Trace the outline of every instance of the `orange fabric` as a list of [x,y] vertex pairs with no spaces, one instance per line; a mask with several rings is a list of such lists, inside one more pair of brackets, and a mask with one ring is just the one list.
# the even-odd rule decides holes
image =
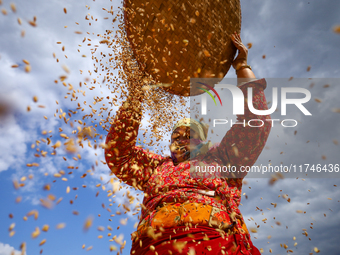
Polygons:
[[242,226],[242,230],[238,230],[237,225],[231,219],[227,212],[224,211],[212,206],[198,203],[170,203],[158,209],[141,221],[137,229],[137,233],[133,236],[138,237],[145,235],[150,227],[155,230],[159,230],[161,228],[171,228],[179,226],[187,226],[191,227],[200,226],[205,226],[214,228],[218,228],[224,230],[233,228],[233,230],[237,232],[248,233],[246,226],[243,221],[238,220],[240,225]]
[[[248,229],[247,229],[246,225],[243,220],[238,219],[239,224],[241,225],[242,229],[242,230],[245,232],[240,234],[244,234],[244,233],[248,235],[249,233]],[[236,231],[240,231],[238,228]]]

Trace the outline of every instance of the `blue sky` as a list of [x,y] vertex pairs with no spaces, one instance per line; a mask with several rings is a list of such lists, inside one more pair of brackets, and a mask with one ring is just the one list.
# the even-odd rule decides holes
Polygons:
[[[108,86],[98,83],[91,89],[90,81],[94,79],[101,81],[94,72],[94,61],[91,57],[91,49],[98,45],[98,52],[109,53],[110,49],[99,43],[100,39],[96,34],[104,34],[106,29],[113,29],[112,21],[113,17],[101,8],[118,10],[120,3],[113,1],[44,1],[40,0],[20,1],[3,1],[0,8],[7,10],[7,15],[0,14],[1,35],[0,40],[0,103],[6,106],[6,113],[0,120],[0,205],[0,255],[8,255],[14,249],[19,253],[21,243],[26,242],[26,255],[37,254],[43,249],[43,254],[82,254],[86,253],[105,254],[110,253],[110,244],[120,249],[122,241],[108,241],[114,236],[126,243],[123,254],[129,254],[131,245],[130,236],[137,221],[136,208],[137,198],[142,202],[142,194],[123,185],[114,197],[108,197],[108,191],[120,186],[110,184],[109,168],[102,163],[104,159],[103,150],[93,146],[103,142],[106,132],[99,127],[100,118],[106,119],[106,112],[94,119],[82,119],[83,115],[92,113],[92,107],[99,112],[101,107],[110,107],[112,115],[118,108],[109,106],[106,96],[112,95]],[[336,1],[287,1],[269,0],[258,2],[242,0],[241,4],[242,10],[242,38],[244,43],[252,43],[248,61],[257,77],[274,78],[340,78],[339,60],[340,56],[339,43],[340,35],[333,32],[333,27],[340,24],[340,3]],[[286,178],[269,187],[269,178],[248,178],[243,190],[241,210],[249,227],[260,225],[258,232],[252,234],[254,244],[268,253],[271,248],[273,254],[286,254],[285,244],[297,254],[309,254],[316,247],[324,254],[337,254],[340,222],[339,189],[340,182],[338,178]],[[311,90],[313,100],[309,103],[315,117],[309,119],[298,116],[300,123],[296,130],[279,128],[273,129],[266,148],[257,162],[293,163],[303,159],[307,162],[338,163],[339,147],[334,140],[340,141],[339,114],[331,110],[340,106],[337,98],[340,92],[337,80],[333,79],[327,89],[317,84]],[[97,138],[90,138],[91,148],[87,142],[73,154],[67,153],[62,146],[56,149],[56,155],[50,155],[53,151],[42,139],[51,138],[51,144],[67,141],[59,134],[65,134],[70,137],[79,124],[80,119],[88,126],[96,127]],[[45,199],[49,195],[56,198],[51,209],[41,206],[39,199]],[[66,125],[61,115],[68,116],[69,110],[78,111]],[[32,215],[26,221],[22,218],[33,210],[40,212],[36,221]],[[83,230],[84,222],[93,216],[93,223],[87,232]],[[126,193],[127,189],[136,198],[130,206]],[[28,60],[32,70],[26,74],[23,59]],[[30,236],[38,226],[41,234],[35,240]],[[17,180],[26,186],[15,189],[12,180]],[[133,210],[125,215],[122,204],[128,205]],[[8,230],[13,222],[15,234],[10,238]],[[61,75],[67,75],[65,87],[60,80]],[[47,157],[34,157],[35,153],[40,154],[47,151]],[[100,103],[93,104],[96,97],[105,97]],[[48,232],[40,231],[45,224],[50,225]],[[33,20],[36,15],[36,28],[27,23]],[[234,78],[235,74],[231,69],[226,78]],[[71,102],[73,88],[78,99]],[[66,173],[60,177],[54,177],[61,169]],[[66,223],[64,228],[56,229],[58,223]],[[11,10],[10,3],[15,3],[16,13]],[[39,163],[39,167],[26,167],[33,163]],[[50,184],[50,191],[43,188],[46,184]],[[47,243],[38,246],[44,238]],[[321,99],[321,103],[316,103],[315,98]],[[21,196],[21,203],[14,202]],[[266,94],[269,99],[270,92],[267,88]],[[298,209],[307,213],[296,213]],[[84,110],[78,109],[78,102]],[[61,197],[61,203],[54,204]],[[306,229],[308,237],[302,234]],[[166,146],[167,136],[162,145]],[[19,26],[18,17],[23,22]],[[26,36],[21,36],[23,29]],[[85,172],[87,177],[81,178]],[[75,126],[70,126],[72,120]]]

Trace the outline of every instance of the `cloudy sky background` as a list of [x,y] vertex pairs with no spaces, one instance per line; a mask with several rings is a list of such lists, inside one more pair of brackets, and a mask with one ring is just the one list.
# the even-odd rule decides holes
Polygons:
[[[38,253],[43,248],[43,254],[84,254],[89,247],[93,247],[89,253],[109,253],[111,243],[119,248],[119,244],[107,241],[113,236],[123,234],[127,243],[123,254],[129,254],[131,245],[130,234],[137,219],[133,214],[109,217],[119,211],[123,211],[116,205],[126,202],[125,188],[118,192],[111,205],[106,191],[113,188],[105,184],[106,190],[95,185],[106,183],[109,179],[107,167],[99,161],[104,159],[102,150],[85,146],[79,152],[83,159],[75,161],[72,154],[66,154],[63,149],[57,149],[57,155],[39,159],[34,156],[35,150],[30,147],[38,139],[49,137],[41,134],[43,130],[52,131],[52,143],[64,140],[59,135],[59,128],[63,129],[62,133],[70,134],[77,124],[72,128],[59,118],[60,111],[76,110],[78,102],[85,110],[72,119],[80,119],[82,115],[91,113],[90,105],[99,110],[104,105],[115,111],[106,101],[93,105],[94,97],[105,97],[112,94],[105,84],[98,84],[91,90],[83,84],[89,79],[103,80],[94,73],[94,62],[91,58],[91,49],[98,45],[98,52],[111,52],[103,45],[99,45],[100,38],[96,34],[104,34],[106,29],[112,29],[112,17],[101,8],[118,10],[118,3],[107,1],[79,1],[75,2],[31,0],[23,2],[15,1],[17,12],[12,13],[9,1],[2,1],[0,8],[7,10],[7,15],[0,14],[1,35],[0,40],[0,102],[8,106],[8,114],[0,119],[0,195],[0,255],[10,254],[11,249],[20,250],[20,243],[26,242],[28,255]],[[306,117],[288,107],[289,118],[300,120],[297,128],[273,128],[265,149],[256,164],[271,162],[275,164],[300,162],[305,163],[338,163],[339,146],[333,143],[334,139],[340,140],[338,125],[340,114],[332,112],[332,108],[340,108],[338,100],[340,89],[335,78],[340,78],[339,60],[340,56],[340,35],[333,32],[333,27],[340,24],[340,3],[336,1],[241,1],[243,19],[241,36],[244,43],[252,42],[252,47],[249,51],[249,62],[256,76],[268,78],[267,100],[271,101],[270,84],[276,84],[271,78],[302,78],[322,78],[326,80],[315,80],[314,88],[306,87],[312,92],[312,99],[306,106],[312,113],[313,117]],[[244,187],[241,210],[250,228],[260,224],[257,233],[252,234],[254,243],[259,248],[263,248],[267,255],[272,248],[273,254],[286,254],[287,250],[279,246],[285,244],[296,254],[309,254],[316,247],[324,254],[337,254],[338,246],[340,214],[339,197],[339,178],[287,178],[279,181],[273,186],[268,186],[269,178],[248,178]],[[71,94],[64,98],[71,90],[59,83],[53,83],[62,75],[67,75],[66,84],[72,84],[74,89],[85,91],[85,95],[77,91],[78,101],[70,102]],[[49,193],[64,199],[52,209],[43,208],[38,199],[45,198]],[[31,239],[31,234],[37,226],[41,229],[44,224],[50,225],[50,230],[35,239]],[[35,178],[20,182],[26,185],[15,191],[12,180],[33,174]],[[62,169],[67,173],[73,171],[66,182],[52,176]],[[94,218],[93,225],[87,232],[82,231],[84,222],[91,214]],[[36,221],[31,215],[25,222],[23,217],[34,208],[40,212]],[[29,60],[32,69],[30,73],[25,73],[23,59]],[[8,228],[14,222],[15,235],[10,238]],[[40,167],[28,168],[26,163],[40,162]],[[37,16],[37,27],[31,27],[28,22]],[[89,126],[99,122],[100,117],[96,120],[83,120]],[[41,188],[47,183],[51,184],[51,191],[45,191]],[[55,229],[58,223],[66,223],[66,228]],[[236,74],[231,70],[226,76],[233,79]],[[51,152],[41,143],[38,148]],[[98,226],[106,227],[105,231],[97,231]],[[85,178],[80,178],[87,170],[91,170]],[[14,201],[19,196],[23,198],[19,204]],[[70,74],[65,73],[63,65],[68,67]],[[38,96],[38,103],[33,102],[33,96]],[[67,166],[79,167],[70,171]],[[98,132],[105,137],[105,133],[98,128]],[[47,243],[38,246],[44,238]],[[302,235],[304,228],[309,237]],[[21,30],[25,30],[25,36],[21,37]],[[280,118],[277,112],[271,117]],[[72,189],[66,194],[67,185]],[[127,219],[127,226],[120,223]],[[19,68],[11,68],[15,64],[19,64]],[[27,113],[27,106],[31,106],[31,111]],[[20,16],[22,25],[16,21]],[[83,43],[84,37],[91,39]],[[326,84],[330,84],[329,88],[322,88]],[[307,213],[296,213],[298,209]],[[66,15],[62,8],[68,9]],[[321,100],[318,104],[313,98]],[[109,232],[108,225],[114,230]],[[90,20],[84,20],[87,14]],[[277,203],[276,208],[270,203]],[[74,210],[80,215],[73,215]]]

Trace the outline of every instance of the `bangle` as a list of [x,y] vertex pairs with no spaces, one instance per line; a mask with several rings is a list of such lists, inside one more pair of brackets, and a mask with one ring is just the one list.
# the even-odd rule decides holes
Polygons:
[[236,69],[236,71],[235,69],[236,75],[238,71],[243,69],[248,68],[251,70],[252,70],[251,66],[249,65],[245,65],[243,66],[242,66]]

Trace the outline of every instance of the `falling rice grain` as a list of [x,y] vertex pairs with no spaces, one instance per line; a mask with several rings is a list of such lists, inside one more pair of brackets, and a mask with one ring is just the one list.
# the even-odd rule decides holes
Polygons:
[[39,212],[36,210],[31,210],[33,211],[29,211],[27,214],[27,217],[34,215],[34,219],[37,220],[39,215]]
[[211,55],[208,50],[204,49],[203,52],[206,57],[211,57]]
[[20,185],[18,181],[17,180],[13,180],[13,184],[15,189],[19,189],[20,187]]
[[258,232],[256,228],[250,228],[251,233],[257,233]]
[[56,203],[57,206],[62,200],[62,198],[59,198]]
[[46,243],[46,239],[43,239],[39,244],[39,246],[41,246]]
[[50,146],[55,149],[60,147],[61,146],[61,142],[59,141],[58,141],[54,144],[56,145]]
[[43,225],[42,230],[42,231],[47,232],[49,229],[49,225],[45,225],[47,224]]
[[40,235],[40,231],[39,227],[36,227],[34,232],[32,232],[31,236],[34,240],[36,238]]
[[28,22],[31,26],[36,27],[37,25],[35,21],[28,21]]
[[16,13],[14,12],[16,12],[16,7],[14,3],[11,3],[10,5],[12,12]]
[[234,145],[233,147],[232,145],[232,149],[233,151],[235,156],[238,157],[239,156],[239,152],[237,147]]
[[31,70],[31,66],[30,65],[26,65],[25,68],[25,72],[29,73]]
[[117,247],[113,245],[110,245],[110,252],[118,250],[117,249]]
[[176,249],[179,253],[183,253],[182,252],[186,245],[186,242],[175,242],[177,243],[173,243],[173,245],[174,249]]
[[93,220],[93,216],[89,216],[85,221],[83,228],[84,233],[85,232],[88,231],[91,226],[92,226]]
[[340,25],[337,25],[333,27],[333,32],[339,34],[340,34]]
[[62,66],[62,67],[65,72],[69,74],[70,72],[69,68],[65,65]]
[[10,228],[9,226],[9,231],[12,231],[14,229],[15,225],[15,223],[11,223]]
[[66,224],[64,223],[60,223],[56,225],[56,229],[62,229],[66,227]]

